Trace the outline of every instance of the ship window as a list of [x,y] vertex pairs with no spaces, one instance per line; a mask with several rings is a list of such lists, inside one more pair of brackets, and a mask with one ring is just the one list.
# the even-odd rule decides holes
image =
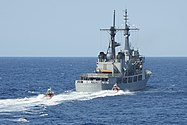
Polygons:
[[132,77],[129,77],[128,79],[128,83],[131,83],[132,81]]
[[142,75],[139,75],[138,78],[139,81],[142,80]]
[[137,82],[137,76],[134,76],[134,82]]

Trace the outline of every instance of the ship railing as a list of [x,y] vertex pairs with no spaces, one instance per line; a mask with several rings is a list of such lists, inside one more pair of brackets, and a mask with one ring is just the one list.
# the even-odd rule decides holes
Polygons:
[[99,80],[100,81],[92,80],[76,80],[77,83],[97,83],[108,84],[108,82],[107,81],[103,81]]
[[99,77],[106,78],[110,76],[110,74],[96,73],[90,73],[86,74],[82,74],[81,77]]
[[115,77],[119,77],[124,76],[120,73],[110,74],[96,73],[91,73],[87,74],[82,74],[81,77],[87,77],[100,78],[104,78]]
[[[134,75],[129,75],[127,76],[120,73],[110,74],[96,73],[82,74],[81,77],[84,78],[103,78],[116,77],[132,77],[142,75],[142,72]],[[147,73],[149,71],[146,71],[146,75]]]

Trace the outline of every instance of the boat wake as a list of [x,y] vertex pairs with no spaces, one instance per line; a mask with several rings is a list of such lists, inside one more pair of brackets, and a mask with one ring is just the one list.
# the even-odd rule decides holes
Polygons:
[[82,92],[67,92],[59,94],[54,96],[50,99],[45,97],[45,95],[44,94],[40,94],[37,96],[35,96],[27,98],[9,99],[4,99],[0,100],[0,113],[5,112],[16,112],[28,110],[34,108],[32,107],[41,106],[49,106],[56,105],[60,104],[64,102],[80,100],[89,100],[97,98],[105,97],[109,96],[124,95],[131,95],[135,94],[133,92],[125,91],[119,90],[121,91],[115,92],[111,90],[106,90],[104,91],[96,92],[92,93]]

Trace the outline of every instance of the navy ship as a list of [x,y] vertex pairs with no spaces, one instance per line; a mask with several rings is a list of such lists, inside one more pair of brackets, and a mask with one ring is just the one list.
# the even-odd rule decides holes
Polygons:
[[[116,90],[125,90],[134,91],[144,89],[151,74],[151,71],[145,69],[144,66],[145,61],[145,57],[141,56],[138,50],[132,49],[130,46],[129,40],[130,34],[130,30],[140,30],[137,28],[130,28],[130,24],[129,26],[128,21],[127,9],[125,10],[124,19],[124,27],[120,29],[115,27],[115,11],[114,9],[113,22],[113,26],[112,26],[108,29],[100,29],[103,31],[109,31],[111,38],[109,42],[109,46],[106,53],[102,52],[99,53],[95,72],[93,73],[89,73],[83,74],[80,76],[80,80],[76,80],[75,83],[75,87],[76,91],[81,92],[96,92],[104,90],[115,90],[115,88],[119,88]],[[123,31],[124,33],[125,45],[123,49],[118,52],[116,52],[116,47],[120,46],[120,44],[115,41],[116,31]]]

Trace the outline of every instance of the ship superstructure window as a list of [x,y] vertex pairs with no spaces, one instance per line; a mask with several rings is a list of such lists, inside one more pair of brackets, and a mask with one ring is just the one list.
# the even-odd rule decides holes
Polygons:
[[129,77],[128,79],[128,83],[131,83],[132,82],[132,78],[134,77]]
[[142,75],[139,75],[138,77],[138,81],[141,81],[142,79]]
[[134,76],[134,82],[137,82],[137,76]]

